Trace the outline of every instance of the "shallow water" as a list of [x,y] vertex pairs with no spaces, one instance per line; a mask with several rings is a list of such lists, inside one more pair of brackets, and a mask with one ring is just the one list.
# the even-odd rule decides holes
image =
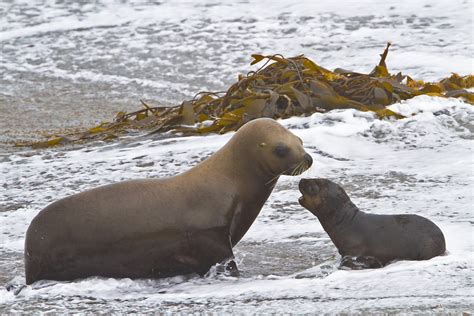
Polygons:
[[[188,169],[221,147],[231,136],[131,138],[112,144],[95,143],[85,147],[36,151],[19,151],[12,148],[0,152],[0,313],[44,311],[69,312],[152,312],[159,311],[272,312],[460,312],[473,310],[473,159],[474,110],[460,101],[422,96],[391,108],[409,117],[400,121],[377,120],[372,114],[348,110],[285,120],[281,122],[304,140],[305,146],[314,159],[314,167],[299,177],[282,177],[255,223],[234,250],[242,276],[237,279],[211,275],[205,278],[190,276],[158,280],[140,280],[91,278],[74,282],[40,282],[26,288],[17,297],[3,288],[8,284],[21,285],[24,281],[23,250],[24,234],[32,218],[44,207],[56,199],[100,185],[133,178],[169,176]],[[301,1],[294,5],[288,1],[249,3],[242,1],[227,5],[206,1],[199,4],[181,1],[142,5],[110,2],[84,6],[68,3],[4,1],[0,5],[0,116],[1,141],[29,138],[33,132],[72,126],[88,126],[98,119],[107,119],[121,109],[133,109],[141,97],[154,104],[175,104],[201,90],[223,90],[241,72],[249,71],[248,56],[256,52],[270,53],[280,52],[287,56],[304,53],[327,68],[341,67],[368,72],[376,61],[387,39],[395,42],[387,64],[395,71],[402,70],[417,77],[436,79],[449,75],[450,71],[472,73],[472,17],[467,13],[472,5],[468,1],[404,2],[394,4],[364,0],[332,5]],[[348,271],[337,269],[340,257],[315,217],[299,206],[297,184],[301,177],[327,177],[343,185],[353,201],[364,211],[384,214],[415,213],[428,217],[442,228],[447,241],[447,255],[420,262],[400,261],[378,270]]]
[[[258,311],[338,312],[389,311],[462,311],[472,309],[473,279],[472,196],[472,126],[474,109],[458,100],[446,100],[428,97],[419,97],[392,108],[403,113],[418,113],[400,121],[380,121],[371,114],[348,110],[281,121],[303,140],[315,160],[314,165],[303,177],[328,177],[343,185],[354,202],[363,210],[380,214],[415,213],[428,217],[441,227],[447,240],[448,255],[421,262],[401,261],[381,269],[361,271],[336,270],[340,257],[315,217],[298,205],[297,177],[282,177],[256,222],[235,250],[238,265],[243,273],[239,279],[222,277],[180,277],[162,280],[141,280],[92,278],[75,282],[41,282],[28,287],[15,298],[11,292],[0,289],[0,305],[3,310],[26,311],[89,311],[152,312],[159,308],[184,311],[220,311],[235,312]],[[65,151],[22,152],[2,157],[0,164],[5,189],[0,196],[2,208],[0,214],[2,283],[22,284],[23,280],[22,256],[24,233],[33,216],[43,207],[58,198],[99,185],[132,178],[168,176],[187,169],[222,146],[231,135],[139,141],[126,146],[108,145]]]

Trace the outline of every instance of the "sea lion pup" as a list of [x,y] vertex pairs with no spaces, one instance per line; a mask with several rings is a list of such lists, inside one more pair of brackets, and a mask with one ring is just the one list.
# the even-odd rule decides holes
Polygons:
[[302,179],[299,184],[300,192],[304,195],[299,198],[299,203],[317,217],[342,256],[341,266],[356,268],[375,268],[384,266],[394,260],[425,260],[443,254],[445,250],[445,241],[442,231],[432,221],[417,215],[388,215],[368,214],[361,211],[354,205],[342,187],[328,179]]
[[[194,273],[204,274],[215,264],[233,259],[232,247],[238,243],[254,221],[273,189],[280,175],[298,175],[312,165],[312,158],[303,149],[301,139],[272,119],[265,118],[251,121],[240,128],[224,146],[204,161],[187,171],[169,178],[133,180],[100,187],[64,198],[49,205],[34,218],[27,231],[25,243],[25,272],[27,285],[40,279],[58,280],[70,280],[92,276],[124,278],[159,278]],[[235,276],[238,272],[233,261],[226,268]]]

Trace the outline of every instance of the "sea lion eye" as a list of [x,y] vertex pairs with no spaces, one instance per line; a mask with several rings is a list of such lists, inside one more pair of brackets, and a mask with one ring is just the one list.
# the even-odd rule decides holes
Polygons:
[[290,148],[284,145],[277,145],[274,150],[274,152],[278,157],[283,158],[289,153],[290,149]]
[[319,191],[320,191],[319,186],[315,183],[313,182],[312,184],[311,182],[309,186],[307,186],[307,191],[309,195],[318,195]]

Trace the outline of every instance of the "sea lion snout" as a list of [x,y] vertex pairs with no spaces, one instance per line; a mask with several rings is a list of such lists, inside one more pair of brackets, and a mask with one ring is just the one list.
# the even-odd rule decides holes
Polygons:
[[310,179],[304,178],[300,180],[299,185],[299,189],[302,194],[305,195],[305,194],[313,196],[317,195],[319,193],[320,189],[315,179]]
[[306,152],[303,156],[302,160],[294,166],[290,172],[287,172],[283,174],[290,175],[298,175],[309,169],[312,165],[313,164],[313,160],[311,156],[307,153]]
[[[313,160],[311,156],[304,150],[302,146],[300,148],[287,151],[292,153],[287,155],[288,159],[291,159],[290,167],[285,170],[282,174],[287,175],[293,176],[302,174],[302,173],[310,168],[313,164]],[[276,151],[275,154],[276,156],[283,157],[281,153],[279,155],[279,151]]]
[[303,194],[298,200],[299,204],[314,213],[317,207],[321,201],[318,196],[320,193],[320,187],[317,179],[304,179],[306,178],[300,180],[299,185],[299,191]]

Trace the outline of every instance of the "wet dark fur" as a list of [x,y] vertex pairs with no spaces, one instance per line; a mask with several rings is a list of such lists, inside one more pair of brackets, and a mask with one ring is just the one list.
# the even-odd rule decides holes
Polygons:
[[343,257],[343,265],[351,265],[350,258],[360,258],[369,262],[367,267],[383,266],[394,260],[425,260],[442,254],[446,251],[444,235],[439,227],[426,218],[416,215],[388,215],[368,214],[361,211],[355,206],[341,186],[327,179],[301,179],[299,186],[300,190],[303,195],[300,199],[300,204],[318,217],[323,227]]

